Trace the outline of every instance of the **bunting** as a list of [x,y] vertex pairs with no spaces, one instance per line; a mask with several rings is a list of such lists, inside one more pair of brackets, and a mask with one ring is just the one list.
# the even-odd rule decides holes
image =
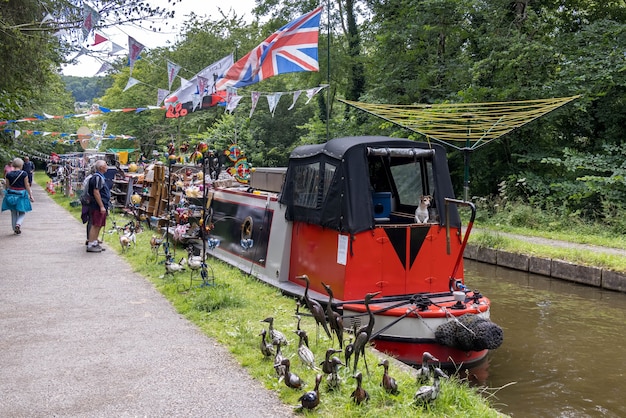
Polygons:
[[[225,96],[220,94],[215,94],[215,80],[219,78],[233,63],[233,56],[231,54],[206,67],[188,81],[181,78],[181,87],[168,96],[165,100],[167,110],[166,117],[170,118],[183,116],[190,112],[200,109],[211,107],[222,101]],[[202,90],[199,89],[202,85]]]
[[[18,119],[4,120],[0,120],[0,127],[18,123],[44,121],[54,119],[83,118],[89,116],[94,116],[112,113],[138,113],[151,110],[167,110],[174,105],[170,103],[163,106],[158,105],[154,106],[150,105],[142,107],[131,107],[114,109],[110,109],[95,103],[90,110],[83,113],[60,115],[52,115],[44,113]],[[267,93],[255,91],[251,91],[251,105],[250,118],[252,117],[261,96],[267,96],[270,109],[275,110],[278,101],[282,95],[291,94],[295,97],[301,95],[302,90],[289,92]],[[205,96],[202,104],[203,108],[211,106],[215,106],[222,103],[225,105],[229,103],[227,91],[222,91]],[[306,90],[306,94],[309,98],[308,102],[320,91],[329,85],[320,85],[320,86]],[[167,95],[169,91],[162,89],[158,89],[157,99],[160,104],[162,100],[160,96]],[[130,76],[128,84],[134,85],[142,82]],[[237,96],[237,89],[229,89],[231,93],[230,97]],[[239,105],[241,99],[238,99],[235,104],[231,101],[231,107]],[[289,109],[292,109],[293,105],[297,99],[294,98],[293,102]],[[178,110],[183,109],[181,103],[178,104],[182,107]],[[177,117],[185,115],[179,114]]]

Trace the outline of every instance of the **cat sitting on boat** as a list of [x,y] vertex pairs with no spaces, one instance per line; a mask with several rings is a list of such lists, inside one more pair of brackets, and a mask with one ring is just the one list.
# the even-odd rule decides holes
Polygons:
[[429,208],[431,204],[432,197],[429,195],[420,195],[420,202],[415,212],[415,221],[418,223],[427,223],[429,220]]

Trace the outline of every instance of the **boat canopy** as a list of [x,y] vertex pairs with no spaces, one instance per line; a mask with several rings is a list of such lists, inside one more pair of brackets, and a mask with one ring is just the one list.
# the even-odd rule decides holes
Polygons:
[[[292,151],[279,202],[286,205],[286,218],[290,221],[305,222],[353,234],[375,228],[376,222],[374,202],[379,196],[389,196],[390,210],[413,214],[421,194],[433,196],[433,207],[439,208],[439,225],[445,225],[446,219],[444,215],[445,198],[454,198],[445,151],[442,145],[417,142],[411,140],[378,136],[339,137],[323,144],[299,146]],[[457,208],[451,204],[448,218],[452,226],[461,226]]]

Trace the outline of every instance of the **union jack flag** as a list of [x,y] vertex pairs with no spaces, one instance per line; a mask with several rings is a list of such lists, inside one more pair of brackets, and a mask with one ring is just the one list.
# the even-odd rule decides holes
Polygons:
[[223,90],[229,87],[239,88],[254,84],[262,80],[279,74],[306,71],[319,71],[318,56],[318,41],[320,18],[323,7],[319,7],[287,24],[274,33],[242,58],[232,65],[216,83],[216,90]]

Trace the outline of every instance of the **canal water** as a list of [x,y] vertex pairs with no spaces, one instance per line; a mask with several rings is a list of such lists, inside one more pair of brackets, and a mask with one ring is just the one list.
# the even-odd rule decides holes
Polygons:
[[490,352],[486,362],[472,371],[473,377],[486,387],[485,392],[494,407],[504,413],[514,417],[626,417],[626,304],[626,294],[594,288],[472,261],[466,260],[465,265],[466,284],[472,289],[479,290],[492,301],[491,319],[504,329],[504,342],[501,347]]

